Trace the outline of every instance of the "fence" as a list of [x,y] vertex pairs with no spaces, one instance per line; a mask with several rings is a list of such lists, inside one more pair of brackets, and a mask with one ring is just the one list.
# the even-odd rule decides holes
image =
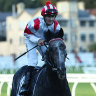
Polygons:
[[[73,85],[72,92],[72,96],[76,96],[75,95],[76,86],[79,84],[77,83],[90,83],[93,88],[96,94],[96,87],[94,83],[96,83],[96,74],[67,74],[68,82],[71,83],[75,83]],[[10,90],[12,86],[12,82],[13,74],[12,75],[2,74],[0,76],[0,96],[1,96],[1,90],[4,83],[7,82],[8,85],[7,90],[7,96],[10,96]]]
[[78,84],[79,83],[90,83],[96,94],[96,85],[95,87],[96,79],[96,74],[67,74],[68,82],[71,83],[75,83],[73,85],[72,92],[72,96],[75,96],[75,91]]
[[7,82],[8,87],[7,88],[7,96],[10,96],[10,91],[12,87],[12,81],[13,75],[9,74],[10,75],[5,74],[1,74],[0,77],[0,96],[1,96],[1,90],[4,83]]

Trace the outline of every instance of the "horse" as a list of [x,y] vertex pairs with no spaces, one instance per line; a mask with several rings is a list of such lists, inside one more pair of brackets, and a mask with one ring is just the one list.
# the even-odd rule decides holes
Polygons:
[[[71,96],[71,94],[70,90],[66,76],[66,70],[65,63],[67,56],[66,48],[65,44],[61,38],[50,38],[51,40],[46,39],[49,41],[49,46],[48,46],[45,54],[45,58],[44,58],[45,63],[42,67],[38,68],[35,69],[37,70],[33,71],[35,72],[31,71],[35,74],[32,77],[30,85],[32,93],[28,95],[21,95],[24,96]],[[19,94],[20,88],[23,82],[25,77],[25,73],[27,69],[27,66],[24,66],[18,70],[15,74],[13,78],[12,88],[11,92],[11,96],[22,96],[20,95]]]

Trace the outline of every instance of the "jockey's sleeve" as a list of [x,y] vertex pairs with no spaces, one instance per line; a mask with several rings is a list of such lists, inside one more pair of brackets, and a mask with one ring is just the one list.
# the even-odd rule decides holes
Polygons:
[[42,38],[39,38],[34,35],[30,35],[28,36],[30,41],[34,43],[38,43],[38,40]]
[[28,23],[24,31],[24,36],[30,40],[30,41],[34,43],[38,43],[38,40],[41,38],[36,37],[33,31],[32,33],[28,27]]

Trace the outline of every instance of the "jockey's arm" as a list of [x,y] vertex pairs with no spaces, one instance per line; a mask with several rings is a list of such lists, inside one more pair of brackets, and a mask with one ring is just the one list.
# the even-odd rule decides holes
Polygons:
[[25,35],[25,37],[29,38],[30,41],[34,43],[36,43],[40,46],[44,45],[44,40],[43,40],[40,38],[39,38],[32,34],[33,35]]

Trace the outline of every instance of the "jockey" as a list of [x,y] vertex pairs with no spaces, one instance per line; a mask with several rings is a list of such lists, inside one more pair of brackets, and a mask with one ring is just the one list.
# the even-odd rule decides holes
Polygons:
[[[28,66],[34,66],[31,68],[35,69],[34,68],[37,64],[38,63],[38,59],[36,51],[36,48],[40,53],[42,57],[42,52],[44,53],[46,51],[46,47],[44,45],[45,36],[44,38],[44,32],[47,32],[49,30],[52,32],[58,32],[60,30],[60,26],[56,20],[57,19],[55,19],[58,13],[58,11],[55,6],[52,5],[50,1],[47,1],[45,6],[42,9],[41,13],[42,17],[37,17],[29,21],[24,31],[24,33],[26,45],[27,50],[29,50],[38,44],[41,47],[34,48],[33,50],[29,51],[27,55],[28,59]],[[27,94],[25,93],[29,92],[29,88],[28,87],[30,79],[30,73],[29,73],[27,74],[26,74],[25,78],[24,83],[21,88],[20,94]]]

